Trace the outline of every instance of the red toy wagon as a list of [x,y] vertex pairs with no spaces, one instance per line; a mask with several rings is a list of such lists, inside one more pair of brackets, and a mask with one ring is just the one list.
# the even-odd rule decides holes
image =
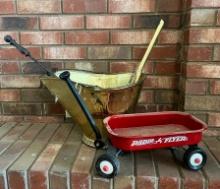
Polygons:
[[[175,147],[188,145],[189,147],[186,151],[184,155],[184,162],[189,169],[194,170],[198,170],[202,168],[206,162],[206,155],[204,151],[196,145],[201,141],[202,135],[202,131],[206,129],[207,125],[198,119],[191,115],[187,113],[179,112],[158,112],[156,113],[150,113],[128,114],[116,115],[110,116],[104,119],[109,138],[113,146],[121,151],[132,151],[145,150],[169,147]],[[119,163],[117,157],[117,152],[115,156],[114,153],[106,153],[99,157],[96,163],[96,168],[98,173],[104,177],[110,178],[117,174],[119,170]]]

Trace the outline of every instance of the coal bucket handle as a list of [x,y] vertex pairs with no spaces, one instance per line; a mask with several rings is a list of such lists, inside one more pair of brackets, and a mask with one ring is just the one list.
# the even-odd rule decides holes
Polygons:
[[93,118],[86,105],[81,97],[78,93],[75,87],[70,79],[70,73],[69,71],[65,71],[59,75],[60,79],[64,80],[68,86],[70,90],[74,96],[81,108],[89,123],[94,133],[95,133],[96,139],[94,143],[94,144],[97,149],[105,146],[105,144],[102,140],[102,137],[98,128]]
[[49,70],[42,64],[31,55],[30,51],[29,51],[24,47],[16,42],[15,39],[13,39],[10,35],[6,35],[4,38],[5,42],[8,43],[13,46],[16,47],[16,50],[17,48],[19,52],[27,57],[29,57],[31,60],[40,65],[41,68],[45,70],[48,76],[53,76],[54,74],[53,72]]

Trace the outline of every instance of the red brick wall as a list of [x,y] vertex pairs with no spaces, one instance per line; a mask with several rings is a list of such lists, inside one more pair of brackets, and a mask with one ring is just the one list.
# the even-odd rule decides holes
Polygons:
[[184,43],[182,47],[183,51],[181,83],[180,90],[182,94],[182,109],[196,115],[208,123],[210,128],[220,126],[220,79],[220,75],[219,52],[220,54],[219,46],[220,38],[219,21],[220,15],[218,10],[220,6],[220,1],[214,0],[209,1],[203,0],[193,0],[188,2],[187,6],[184,12],[185,19],[184,34]]
[[80,69],[103,73],[133,71],[140,60],[160,19],[164,18],[165,26],[158,39],[157,45],[154,47],[144,71],[147,76],[139,101],[137,111],[151,111],[174,110],[178,109],[178,105],[182,103],[182,109],[193,113],[200,114],[212,126],[220,125],[218,117],[219,106],[214,102],[218,101],[220,91],[219,70],[218,62],[220,58],[218,54],[219,48],[217,44],[220,39],[218,34],[219,30],[216,28],[220,23],[217,12],[218,0],[131,0],[80,0],[76,1],[68,0],[2,0],[0,4],[0,60],[1,82],[0,97],[1,103],[0,110],[2,120],[28,120],[57,121],[62,119],[63,111],[60,105],[54,104],[54,99],[40,82],[39,77],[43,72],[40,68],[21,55],[13,48],[4,43],[3,38],[6,34],[10,34],[20,43],[28,47],[35,57],[55,69]]

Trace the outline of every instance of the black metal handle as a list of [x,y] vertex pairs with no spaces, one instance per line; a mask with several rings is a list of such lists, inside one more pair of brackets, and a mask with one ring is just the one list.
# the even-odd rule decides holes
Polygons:
[[5,42],[6,42],[15,47],[19,50],[19,52],[23,54],[27,57],[28,57],[36,63],[38,63],[39,64],[41,68],[45,70],[48,76],[50,76],[54,75],[54,73],[46,68],[43,64],[38,61],[33,57],[32,56],[30,52],[25,48],[16,42],[10,35],[6,35],[4,38]]
[[70,79],[70,72],[66,71],[62,72],[59,77],[66,82],[70,90],[74,96],[81,108],[89,123],[92,129],[96,136],[96,140],[95,140],[94,144],[96,148],[101,148],[106,144],[102,141],[102,137],[98,128],[93,118],[86,105],[81,97],[78,93],[75,87]]
[[10,45],[12,45],[16,47],[20,52],[26,56],[30,56],[30,52],[25,48],[23,47],[14,40],[10,35],[6,35],[4,38],[5,42],[10,43]]

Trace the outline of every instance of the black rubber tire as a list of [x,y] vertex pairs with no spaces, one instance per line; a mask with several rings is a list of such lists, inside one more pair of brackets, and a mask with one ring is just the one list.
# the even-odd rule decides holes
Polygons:
[[[207,160],[207,156],[206,154],[201,148],[197,147],[190,147],[185,151],[183,160],[186,167],[191,170],[196,171],[200,170],[205,165]],[[191,160],[192,160],[191,158],[196,155],[197,153],[199,157],[202,157],[201,162],[201,163],[193,165]]]
[[[113,155],[108,153],[104,154],[103,154],[97,158],[95,165],[97,173],[101,176],[105,178],[112,178],[118,174],[120,167],[120,163],[118,159]],[[101,167],[101,166],[103,162],[108,162],[112,167],[112,171],[109,173],[103,171]]]

